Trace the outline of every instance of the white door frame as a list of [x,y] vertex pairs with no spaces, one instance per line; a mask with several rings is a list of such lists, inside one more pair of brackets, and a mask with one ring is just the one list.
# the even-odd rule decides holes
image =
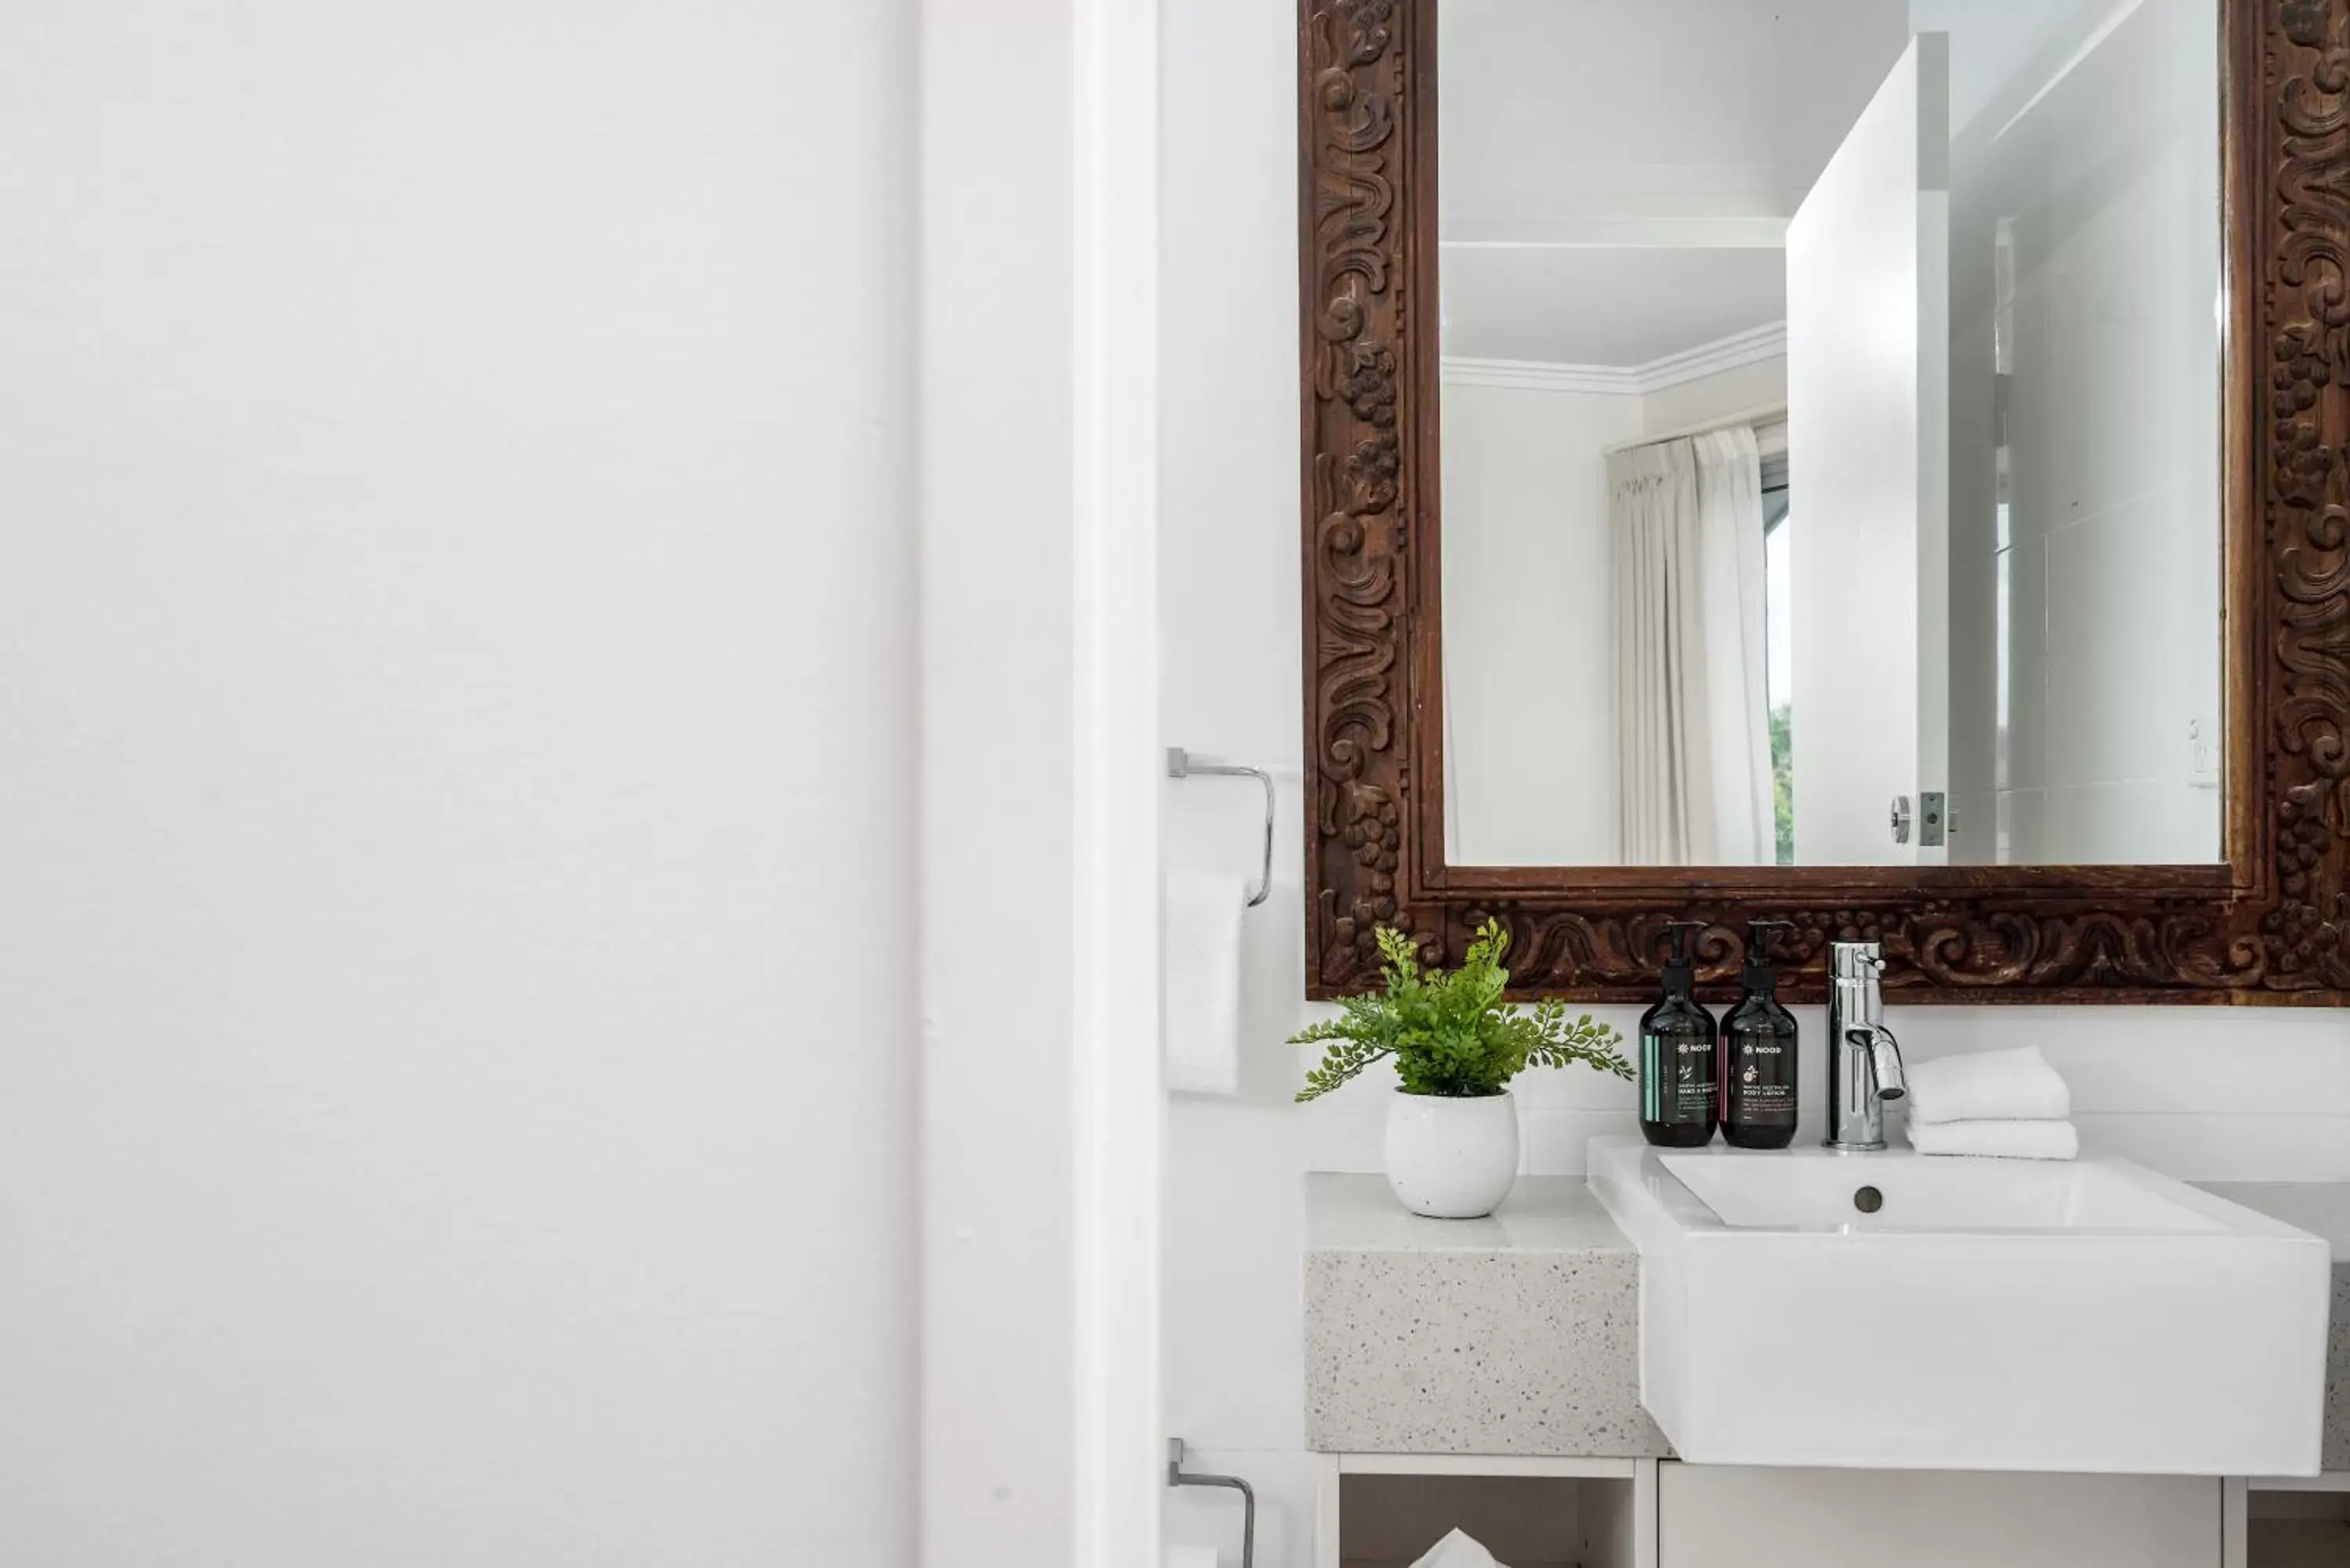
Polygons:
[[1155,597],[1157,0],[922,0],[920,385],[922,1181],[921,1562],[941,1566],[1155,1563],[1163,1459],[1158,1413],[1160,1100],[1158,1037],[1159,759]]

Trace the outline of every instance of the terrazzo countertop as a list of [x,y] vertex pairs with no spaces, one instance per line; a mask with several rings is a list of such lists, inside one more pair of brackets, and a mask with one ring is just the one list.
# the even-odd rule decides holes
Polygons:
[[2350,1183],[2314,1182],[2311,1183],[2197,1183],[2205,1190],[2324,1238],[2332,1251],[2332,1299],[2327,1346],[2326,1384],[2321,1464],[2324,1469],[2350,1471]]
[[[1495,1215],[1482,1220],[1430,1220],[1405,1212],[1378,1175],[1309,1175],[1305,1298],[1307,1447],[1320,1452],[1641,1457],[1671,1457],[1671,1449],[1638,1401],[1638,1254],[1579,1177],[1524,1177]],[[2328,1470],[2350,1470],[2350,1183],[2200,1183],[2206,1190],[2324,1238],[2334,1253],[2323,1463]]]
[[1523,1177],[1496,1215],[1482,1220],[1434,1220],[1405,1212],[1378,1175],[1309,1175],[1305,1291],[1307,1447],[1322,1452],[1664,1457],[1671,1451],[1638,1400],[1638,1254],[1579,1177]]

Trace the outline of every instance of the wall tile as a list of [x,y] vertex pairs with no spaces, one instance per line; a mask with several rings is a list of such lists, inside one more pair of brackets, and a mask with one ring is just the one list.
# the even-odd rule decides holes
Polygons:
[[2146,546],[2180,526],[2184,493],[2177,487],[2058,533],[2047,543],[2047,783],[2056,786],[2183,775],[2189,764],[2187,719],[2209,705],[2186,689],[2191,676],[2181,650],[2186,636],[2217,636],[2217,628],[2192,628],[2186,624],[2190,597],[2180,551]]
[[1988,791],[1998,786],[1999,626],[2001,579],[2006,563],[2003,553],[1954,553],[1950,564],[1950,767],[1947,788],[1953,795]]
[[2195,787],[2181,777],[2163,780],[2102,784],[2051,789],[2047,792],[2047,842],[2054,858],[2085,863],[2168,864],[2214,863],[2221,858],[2215,791]]
[[2002,555],[2009,607],[2007,696],[2008,718],[2004,766],[1997,783],[2003,789],[2033,788],[2047,782],[2047,734],[2048,590],[2046,545],[2035,539],[2019,543]]
[[2001,791],[1994,799],[1994,831],[1999,849],[1995,858],[2003,864],[2043,864],[2049,859],[2045,792],[2036,787]]
[[2199,1181],[2350,1181],[2350,1116],[2109,1115],[2092,1113],[2076,1117],[2085,1149],[2130,1159],[2181,1179]]

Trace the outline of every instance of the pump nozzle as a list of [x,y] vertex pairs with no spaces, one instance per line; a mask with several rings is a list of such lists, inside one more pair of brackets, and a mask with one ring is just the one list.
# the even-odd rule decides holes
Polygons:
[[1773,939],[1778,931],[1794,929],[1794,923],[1784,919],[1756,919],[1749,921],[1743,976],[1744,987],[1751,992],[1773,991],[1775,987],[1775,960],[1772,949]]
[[1685,934],[1690,929],[1704,930],[1707,925],[1701,921],[1673,921],[1667,924],[1670,950],[1669,959],[1664,967],[1664,978],[1667,993],[1688,994],[1695,974],[1688,954],[1688,940]]

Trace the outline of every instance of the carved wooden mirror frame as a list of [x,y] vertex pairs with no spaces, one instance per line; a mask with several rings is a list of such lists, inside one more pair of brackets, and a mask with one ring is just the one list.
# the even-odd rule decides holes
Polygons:
[[1758,915],[1791,919],[1785,994],[1818,1001],[1826,944],[1838,935],[1883,942],[1888,986],[1908,1002],[2342,1003],[2350,996],[2350,0],[2225,0],[2221,93],[2230,310],[2223,403],[2225,863],[2185,866],[1539,869],[1446,864],[1441,756],[1434,0],[1301,0],[1300,89],[1304,471],[1304,631],[1308,994],[1327,999],[1377,981],[1376,925],[1400,925],[1431,955],[1457,960],[1473,925],[1490,914],[1511,927],[1516,982],[1527,992],[1624,1003],[1652,999],[1665,921],[1706,921],[1699,953],[1716,989],[1736,974],[1743,921]]

